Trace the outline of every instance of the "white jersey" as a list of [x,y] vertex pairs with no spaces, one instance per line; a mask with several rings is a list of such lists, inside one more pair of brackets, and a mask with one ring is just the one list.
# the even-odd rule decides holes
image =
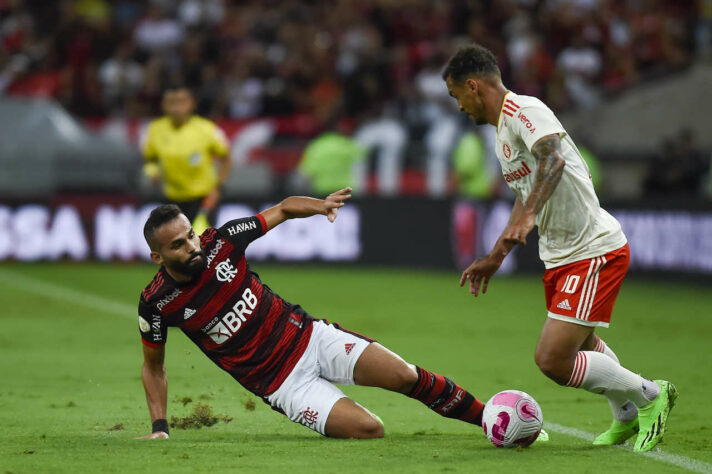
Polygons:
[[565,161],[562,178],[536,218],[539,234],[539,254],[547,269],[602,255],[625,245],[626,239],[617,220],[601,208],[593,187],[588,168],[574,143],[552,111],[537,98],[508,92],[505,96],[497,128],[496,153],[501,165],[505,181],[521,201],[525,205],[535,184],[537,161],[531,151],[532,146],[541,138],[555,133],[561,137],[561,154]]

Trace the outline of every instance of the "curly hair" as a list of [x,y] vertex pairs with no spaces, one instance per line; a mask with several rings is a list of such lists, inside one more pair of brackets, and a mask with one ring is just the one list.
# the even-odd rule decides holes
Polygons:
[[449,77],[456,82],[460,82],[466,79],[470,76],[494,76],[499,79],[501,75],[496,58],[492,52],[486,48],[477,44],[460,48],[456,53],[449,61],[441,77],[445,80]]

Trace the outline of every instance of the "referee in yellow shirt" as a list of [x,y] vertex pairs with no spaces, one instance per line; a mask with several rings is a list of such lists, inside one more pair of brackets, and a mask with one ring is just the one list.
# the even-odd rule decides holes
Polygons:
[[185,87],[179,86],[165,90],[162,101],[162,105],[165,116],[152,121],[149,126],[141,149],[146,160],[144,170],[154,183],[162,183],[166,197],[178,205],[194,226],[196,233],[201,233],[210,225],[215,225],[215,213],[220,195],[219,188],[228,176],[230,169],[230,161],[228,155],[228,142],[222,130],[209,120],[194,115],[195,101],[191,91]]

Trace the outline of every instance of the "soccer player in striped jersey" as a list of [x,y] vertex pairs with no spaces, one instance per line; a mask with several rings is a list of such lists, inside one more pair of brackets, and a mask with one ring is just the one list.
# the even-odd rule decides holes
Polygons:
[[167,326],[179,327],[214,363],[234,377],[239,383],[293,421],[304,425],[325,436],[341,438],[374,438],[384,436],[383,423],[366,409],[345,396],[334,384],[354,384],[378,387],[402,393],[422,402],[438,414],[481,426],[483,403],[450,379],[410,364],[372,339],[315,318],[299,306],[285,301],[264,284],[246,262],[244,252],[250,243],[287,219],[323,214],[333,223],[339,209],[350,196],[351,188],[344,188],[323,200],[304,197],[291,197],[255,216],[231,221],[219,228],[209,228],[198,238],[184,214],[174,205],[162,205],[153,210],[144,227],[144,235],[151,249],[151,259],[162,267],[140,296],[139,327],[143,343],[144,360],[142,377],[153,427],[152,433],[142,438],[168,438],[166,417],[167,387],[164,360]]
[[610,428],[594,440],[594,444],[621,444],[638,432],[634,450],[649,451],[661,440],[666,428],[668,415],[678,393],[668,381],[645,379],[621,365],[616,355],[594,332],[597,327],[608,327],[613,306],[629,264],[629,246],[617,220],[600,207],[587,166],[573,141],[550,109],[537,98],[517,94],[504,88],[495,56],[484,47],[474,45],[460,49],[450,60],[442,76],[451,95],[457,100],[459,108],[478,125],[489,123],[497,128],[496,151],[505,180],[516,196],[510,220],[491,252],[473,262],[461,275],[460,286],[469,281],[470,292],[475,296],[486,292],[490,280],[514,245],[523,244],[534,226],[538,226],[540,256],[546,267],[544,282],[548,314],[536,349],[535,360],[542,372],[558,383],[604,395],[610,403],[614,419]]

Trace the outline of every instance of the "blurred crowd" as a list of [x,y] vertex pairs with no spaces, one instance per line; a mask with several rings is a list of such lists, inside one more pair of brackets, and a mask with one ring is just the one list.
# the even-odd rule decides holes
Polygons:
[[602,94],[632,86],[640,81],[684,68],[709,33],[703,0],[470,0],[457,1],[411,0],[269,1],[189,0],[0,0],[0,93],[53,96],[77,116],[116,115],[137,116],[156,115],[162,90],[170,82],[184,82],[193,88],[199,99],[198,112],[209,117],[246,118],[308,112],[324,122],[338,115],[353,117],[378,113],[387,105],[407,116],[409,104],[423,100],[436,103],[444,95],[438,71],[458,44],[477,40],[497,53],[506,84],[519,92],[540,97],[557,110],[596,103]]
[[[608,95],[685,68],[712,43],[712,0],[123,0],[0,0],[0,95],[53,97],[76,117],[138,119],[159,115],[163,90],[178,83],[189,87],[196,99],[197,113],[209,118],[248,120],[264,117],[309,116],[313,132],[339,132],[354,137],[366,154],[379,150],[378,165],[368,165],[378,176],[377,192],[388,195],[400,192],[408,185],[402,169],[419,168],[419,188],[436,197],[455,190],[478,197],[491,197],[504,189],[492,150],[492,131],[468,132],[440,76],[442,67],[458,46],[477,41],[496,53],[505,84],[516,92],[540,97],[557,112],[595,106]],[[650,177],[646,186],[651,191],[665,186],[665,180]]]

